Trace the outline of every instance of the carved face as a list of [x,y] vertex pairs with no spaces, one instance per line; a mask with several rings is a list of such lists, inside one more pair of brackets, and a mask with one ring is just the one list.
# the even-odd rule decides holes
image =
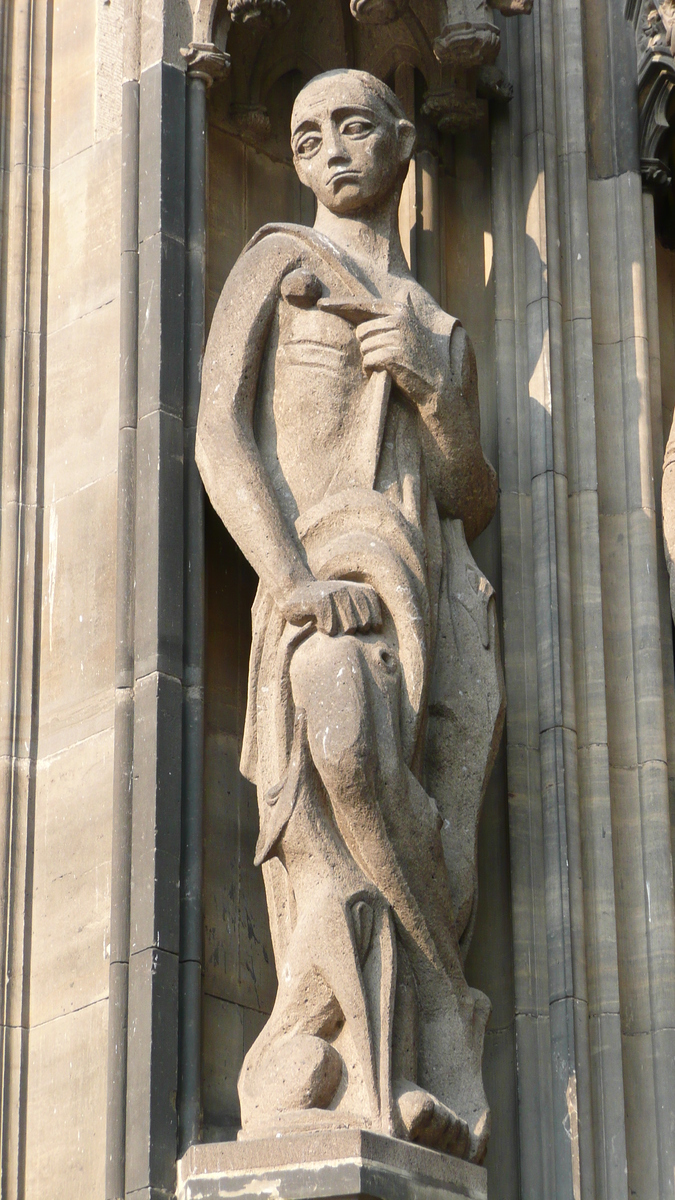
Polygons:
[[415,134],[412,124],[394,114],[361,73],[345,72],[319,78],[308,85],[297,99],[292,118],[292,144],[296,170],[301,181],[313,191],[318,201],[332,212],[347,215],[375,207],[393,193],[401,183],[414,146]]

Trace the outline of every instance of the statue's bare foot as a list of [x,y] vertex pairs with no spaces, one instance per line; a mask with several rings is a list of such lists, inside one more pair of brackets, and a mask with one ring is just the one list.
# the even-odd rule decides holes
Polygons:
[[404,1128],[409,1139],[422,1145],[448,1153],[460,1158],[468,1158],[471,1151],[471,1134],[467,1122],[425,1090],[407,1081],[401,1081],[395,1088],[395,1095]]

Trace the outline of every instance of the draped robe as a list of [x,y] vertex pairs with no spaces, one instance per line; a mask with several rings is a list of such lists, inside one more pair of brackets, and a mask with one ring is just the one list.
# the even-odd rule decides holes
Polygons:
[[[399,837],[397,845],[384,845],[397,814],[385,814],[371,847],[359,843],[346,813],[334,804],[333,818],[348,847],[390,904],[417,975],[417,984],[432,1027],[452,993],[462,993],[470,1011],[477,997],[465,987],[460,960],[475,918],[475,843],[480,804],[501,728],[503,703],[492,590],[472,560],[460,520],[441,519],[428,479],[418,414],[382,371],[365,375],[353,323],[328,309],[333,298],[367,307],[376,298],[360,269],[322,235],[301,226],[265,226],[247,246],[225,287],[220,304],[238,317],[238,339],[226,353],[207,353],[205,371],[227,395],[255,385],[254,436],[283,513],[315,578],[347,578],[370,584],[380,597],[384,616],[380,637],[401,664],[397,720],[403,762],[419,786],[410,800],[413,824],[429,822],[428,805],[437,824],[428,834],[433,857],[444,852],[451,876],[430,885],[429,870]],[[242,773],[258,785],[262,833],[269,814],[262,801],[287,773],[295,719],[291,669],[294,652],[314,632],[288,623],[261,582],[254,605],[247,713],[241,763]],[[263,866],[276,963],[280,968],[293,926],[294,903],[282,862],[273,857]],[[285,281],[301,269],[320,281],[324,308],[284,294]],[[477,1113],[484,1100],[479,1076],[487,1001],[469,1047]],[[316,422],[307,421],[307,444],[290,405],[307,414],[325,393],[332,400],[319,421],[324,444],[315,450]],[[421,1082],[452,1099],[439,1076],[456,1074],[449,1060],[434,1068],[430,1037],[427,1070],[421,1067]],[[437,310],[453,358],[466,353],[458,322]],[[283,465],[294,456],[312,466],[307,478],[290,483]],[[461,675],[463,655],[484,678]],[[475,737],[457,739],[463,715]],[[215,418],[202,406],[200,424]],[[434,800],[423,790],[432,777]],[[462,362],[453,364],[460,387]],[[454,754],[443,753],[444,742],[457,748]],[[407,839],[413,847],[417,831],[411,827]],[[380,865],[394,861],[393,873]]]

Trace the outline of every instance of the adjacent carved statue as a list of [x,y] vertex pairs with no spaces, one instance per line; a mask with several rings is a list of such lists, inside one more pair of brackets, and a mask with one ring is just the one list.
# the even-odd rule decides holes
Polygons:
[[495,513],[496,474],[481,452],[475,358],[460,322],[444,313],[410,274],[399,240],[396,212],[416,134],[393,93],[372,75],[343,69],[316,77],[299,94],[292,114],[292,146],[297,174],[317,197],[316,226],[267,225],[247,245],[223,288],[206,350],[196,456],[212,504],[261,579],[254,607],[248,705],[241,771],[258,786],[260,829],[256,858],[264,873],[278,979],[277,1000],[266,1026],[246,1056],[239,1082],[244,1137],[346,1125],[368,1128],[482,1161],[490,1129],[480,1063],[490,1002],[464,980],[463,961],[476,914],[476,823],[504,718],[493,594],[466,547]]
[[664,455],[661,491],[663,535],[666,562],[668,570],[671,610],[675,620],[675,420],[673,420]]

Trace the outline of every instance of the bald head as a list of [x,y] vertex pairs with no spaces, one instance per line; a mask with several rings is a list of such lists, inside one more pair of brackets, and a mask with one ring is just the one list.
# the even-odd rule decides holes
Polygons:
[[369,102],[381,111],[384,117],[405,121],[406,115],[396,95],[389,87],[376,77],[369,73],[353,69],[339,68],[321,74],[312,78],[299,93],[294,104],[291,119],[291,137],[303,118],[305,113],[312,110],[328,96],[349,98]]
[[312,79],[298,95],[292,112],[291,137],[295,167],[301,181],[313,191],[319,203],[333,213],[347,215],[378,207],[398,194],[414,147],[415,132],[394,93],[378,79],[364,72],[344,69],[328,72]]

